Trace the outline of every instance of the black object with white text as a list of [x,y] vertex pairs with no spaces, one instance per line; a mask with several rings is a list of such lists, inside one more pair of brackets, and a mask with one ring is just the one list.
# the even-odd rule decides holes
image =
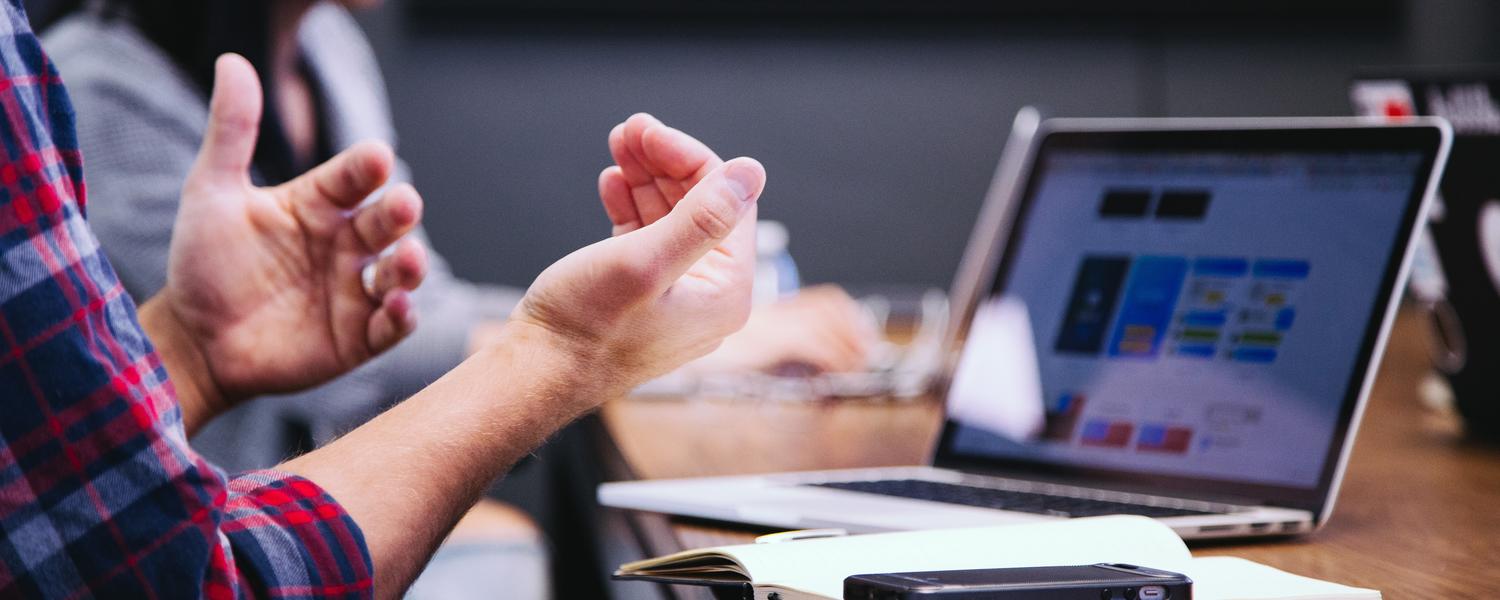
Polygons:
[[1183,574],[1125,564],[1116,563],[1072,566],[986,569],[855,575],[845,579],[844,600],[896,600],[937,598],[951,600],[1191,600],[1192,581]]
[[1444,374],[1471,436],[1500,441],[1500,373],[1492,367],[1500,360],[1500,320],[1493,317],[1500,308],[1500,171],[1494,167],[1500,159],[1500,65],[1489,67],[1377,69],[1361,73],[1354,81],[1350,93],[1357,112],[1364,116],[1384,117],[1396,122],[1422,115],[1442,117],[1452,122],[1454,137],[1452,153],[1441,182],[1441,196],[1435,201],[1413,269],[1409,292],[1433,323],[1432,365]]

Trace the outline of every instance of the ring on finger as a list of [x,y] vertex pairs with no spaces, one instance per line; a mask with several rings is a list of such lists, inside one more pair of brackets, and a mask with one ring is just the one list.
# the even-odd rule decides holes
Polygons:
[[373,301],[379,301],[378,292],[376,288],[378,272],[378,263],[373,261],[363,267],[360,274],[360,279],[363,290],[367,296]]

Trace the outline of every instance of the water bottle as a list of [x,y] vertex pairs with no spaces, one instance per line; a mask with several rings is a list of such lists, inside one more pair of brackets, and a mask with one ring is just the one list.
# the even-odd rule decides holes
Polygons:
[[752,294],[754,303],[758,305],[771,303],[796,293],[800,287],[800,277],[796,264],[788,251],[789,233],[786,227],[780,222],[762,220],[757,223],[757,262]]

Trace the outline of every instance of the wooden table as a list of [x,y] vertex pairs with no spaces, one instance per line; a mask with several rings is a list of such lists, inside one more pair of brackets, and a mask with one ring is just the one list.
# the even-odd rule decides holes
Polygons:
[[[1482,598],[1500,589],[1500,449],[1463,441],[1457,421],[1449,414],[1423,407],[1415,393],[1425,373],[1425,332],[1413,318],[1404,314],[1397,326],[1360,431],[1334,516],[1322,531],[1302,537],[1267,541],[1194,544],[1195,556],[1236,555],[1312,577],[1381,590],[1386,598]],[[939,426],[941,407],[935,402],[896,403],[873,401],[849,401],[821,404],[766,403],[656,398],[624,400],[605,407],[604,420],[624,460],[637,476],[652,478],[922,463]],[[643,556],[687,548],[748,542],[757,531],[631,512],[632,534]],[[670,597],[706,597],[699,589],[658,590]]]

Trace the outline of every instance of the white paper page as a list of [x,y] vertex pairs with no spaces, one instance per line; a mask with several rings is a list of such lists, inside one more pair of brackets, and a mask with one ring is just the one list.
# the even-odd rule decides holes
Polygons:
[[993,527],[880,534],[757,545],[738,546],[720,549],[742,563],[757,585],[772,585],[833,598],[841,598],[844,578],[854,574],[941,570],[1068,565],[1120,562],[1176,571],[1190,564],[1190,553],[1179,537],[1167,527],[1148,518],[1131,516],[1111,516],[1044,523]]
[[1381,596],[1378,591],[1347,586],[1292,574],[1266,565],[1235,557],[1206,557],[1193,560],[1182,572],[1194,580],[1193,598],[1200,600],[1378,600]]

